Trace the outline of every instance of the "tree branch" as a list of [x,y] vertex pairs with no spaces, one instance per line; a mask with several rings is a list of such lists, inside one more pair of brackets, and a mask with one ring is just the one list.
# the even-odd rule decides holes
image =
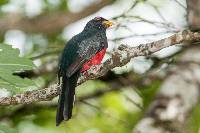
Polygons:
[[[200,41],[200,33],[194,32],[196,33],[186,30],[183,31],[175,34],[167,38],[162,39],[160,40],[145,44],[142,44],[136,47],[129,47],[124,45],[120,45],[120,47],[113,53],[111,58],[107,60],[103,63],[99,65],[93,67],[85,73],[83,73],[80,77],[78,81],[78,85],[79,85],[86,81],[91,79],[95,79],[104,75],[111,69],[118,67],[123,66],[129,62],[133,57],[142,56],[146,56],[156,52],[164,48],[177,44],[187,41]],[[60,90],[60,87],[55,84],[47,88],[31,91],[26,92],[22,94],[18,94],[10,97],[6,97],[0,98],[0,105],[6,105],[23,104],[27,104],[40,101],[45,101],[50,100],[58,95]],[[94,74],[93,72],[95,69],[96,73]]]
[[65,26],[70,24],[80,19],[92,14],[96,12],[105,6],[110,4],[114,1],[112,0],[101,0],[100,2],[93,4],[87,7],[82,11],[77,13],[67,12],[66,11],[64,12],[56,11],[58,12],[52,12],[49,14],[43,14],[33,18],[29,18],[14,14],[11,14],[1,18],[0,21],[0,35],[3,35],[7,30],[14,29],[18,29],[27,32],[32,33],[30,32],[40,33],[53,34],[58,32],[62,30]]

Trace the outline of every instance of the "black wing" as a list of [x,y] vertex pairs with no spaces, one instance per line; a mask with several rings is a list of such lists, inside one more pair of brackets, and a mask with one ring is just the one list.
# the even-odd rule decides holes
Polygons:
[[89,47],[86,47],[86,50],[79,54],[79,55],[75,60],[68,68],[66,73],[67,77],[69,77],[74,74],[77,70],[81,69],[81,68],[83,65],[85,63],[97,53],[103,49],[103,48],[107,47],[107,43],[102,43],[100,41],[98,45],[97,43],[89,45]]

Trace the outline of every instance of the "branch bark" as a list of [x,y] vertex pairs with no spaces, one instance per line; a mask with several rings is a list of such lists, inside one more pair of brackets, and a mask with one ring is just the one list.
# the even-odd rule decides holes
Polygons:
[[[185,30],[183,31],[175,34],[167,38],[162,39],[157,41],[145,44],[142,44],[136,47],[127,47],[129,46],[122,45],[113,53],[111,58],[107,60],[103,63],[99,65],[93,67],[85,73],[82,74],[79,79],[77,85],[79,85],[86,81],[91,79],[95,79],[104,75],[111,69],[118,67],[123,66],[129,62],[133,57],[142,56],[146,56],[156,52],[164,48],[177,44],[187,41],[200,41],[200,33],[188,31],[189,30]],[[40,101],[45,101],[50,100],[58,95],[60,90],[60,87],[55,84],[47,88],[31,91],[26,92],[22,94],[18,94],[10,97],[6,97],[0,98],[0,105],[6,105],[23,104],[27,104]],[[92,73],[95,69],[96,73],[96,74]]]
[[96,12],[105,6],[110,4],[114,1],[112,0],[102,0],[98,3],[94,3],[96,4],[91,5],[82,11],[77,13],[67,12],[63,12],[59,11],[55,12],[51,12],[50,14],[44,14],[33,18],[29,18],[21,16],[18,14],[12,14],[8,15],[3,18],[0,19],[0,35],[2,35],[8,30],[13,29],[17,29],[21,30],[25,32],[32,33],[32,32],[37,33],[53,34],[58,32],[62,30],[65,26],[70,24],[80,19],[92,14]]

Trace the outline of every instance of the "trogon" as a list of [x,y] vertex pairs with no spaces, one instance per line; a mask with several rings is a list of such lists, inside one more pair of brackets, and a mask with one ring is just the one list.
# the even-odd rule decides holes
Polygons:
[[86,71],[92,67],[92,66],[100,64],[106,52],[108,45],[106,34],[106,29],[111,26],[113,25],[113,23],[102,17],[95,17],[95,18],[89,21],[84,28],[83,31],[71,38],[67,43],[61,55],[59,62],[58,76],[59,82],[61,89],[58,102],[56,118],[56,123],[57,127],[63,120],[69,120],[72,116],[72,111],[74,102],[75,92],[75,88],[77,84],[78,76],[79,78],[80,74]]

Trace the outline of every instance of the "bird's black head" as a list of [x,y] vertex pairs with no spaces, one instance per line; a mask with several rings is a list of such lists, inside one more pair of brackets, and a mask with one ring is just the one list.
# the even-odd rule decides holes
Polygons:
[[102,17],[95,17],[95,18],[89,21],[86,25],[84,29],[86,30],[89,29],[93,28],[94,29],[101,30],[105,30],[109,27],[113,25],[114,24],[110,21]]

